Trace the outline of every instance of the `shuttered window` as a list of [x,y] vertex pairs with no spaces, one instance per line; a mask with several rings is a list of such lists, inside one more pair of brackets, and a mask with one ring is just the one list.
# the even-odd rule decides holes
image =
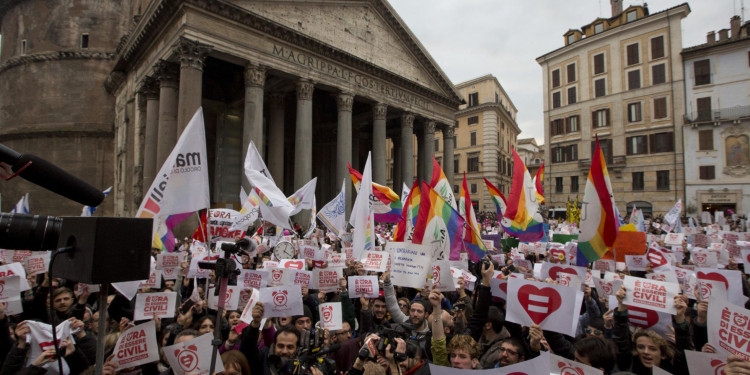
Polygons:
[[594,74],[599,74],[604,72],[605,68],[604,54],[602,53],[594,56]]
[[697,121],[710,121],[712,118],[711,97],[705,97],[703,98],[697,98],[696,104],[697,102],[698,117]]
[[655,98],[653,102],[654,106],[654,118],[657,119],[662,119],[667,117],[667,100],[666,96],[661,98]]
[[574,64],[570,64],[568,65],[567,66],[567,82],[570,83],[576,81],[576,65]]
[[711,84],[710,75],[710,60],[706,59],[705,60],[695,61],[694,64],[694,82],[695,86],[707,84]]
[[652,68],[652,81],[654,85],[664,83],[666,82],[666,65],[664,64],[659,64],[657,65],[653,65]]
[[663,35],[658,37],[654,38],[651,39],[651,58],[654,59],[664,57],[664,39]]
[[639,45],[637,44],[631,44],[626,47],[627,61],[627,66],[637,64],[640,62],[639,53]]
[[650,153],[670,152],[674,151],[674,138],[672,132],[664,132],[660,133],[650,134],[649,139]]
[[552,87],[555,88],[560,86],[560,70],[558,69],[552,71]]
[[715,167],[713,166],[699,166],[699,178],[702,180],[711,180],[715,179]]
[[630,90],[637,89],[641,87],[641,78],[640,71],[638,68],[637,70],[633,70],[628,72],[628,89]]
[[714,149],[713,134],[713,129],[708,129],[706,130],[701,130],[698,132],[699,148],[700,151],[708,151]]

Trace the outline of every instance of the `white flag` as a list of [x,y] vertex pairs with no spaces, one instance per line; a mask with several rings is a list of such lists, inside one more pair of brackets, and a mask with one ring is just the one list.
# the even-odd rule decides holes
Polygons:
[[678,201],[670,210],[664,217],[664,220],[671,226],[669,227],[675,228],[677,225],[678,220],[680,220],[680,214],[682,205],[681,203],[681,199],[678,200]]
[[361,185],[350,216],[350,224],[354,227],[353,234],[353,257],[360,258],[363,251],[373,251],[375,246],[374,237],[374,217],[373,202],[376,198],[373,196],[372,183],[372,174],[370,153],[368,151],[368,156],[363,173]]
[[342,233],[344,233],[346,226],[345,212],[346,208],[345,203],[345,189],[346,179],[343,180],[341,192],[332,200],[328,203],[318,212],[317,216],[323,223],[335,236],[340,238]]
[[[264,162],[253,141],[251,140],[249,145],[244,164],[244,170],[247,177],[248,170],[254,170],[259,172],[275,184],[270,172]],[[251,183],[253,181],[249,180]],[[247,178],[249,179],[249,175]]]
[[283,193],[275,184],[272,180],[264,175],[259,171],[252,169],[246,169],[245,171],[249,181],[253,186],[253,191],[249,194],[257,194],[260,202],[259,206],[261,214],[264,220],[287,229],[292,229],[289,223],[289,218],[294,207]]
[[310,238],[317,226],[316,225],[316,218],[317,214],[316,203],[316,199],[314,195],[313,196],[312,201],[313,199],[311,210],[310,222],[308,230],[303,237],[306,238]]
[[288,197],[288,201],[295,207],[289,215],[294,215],[304,209],[309,209],[313,208],[314,202],[315,192],[317,177],[315,177],[302,187],[299,189],[292,195]]
[[401,196],[402,208],[405,203],[408,197],[410,190],[409,186],[404,183],[402,183],[402,194]]
[[[82,212],[81,216],[85,217],[89,217],[92,216],[95,211],[97,207],[88,206],[84,206],[82,210]],[[106,198],[113,188],[110,185],[110,187],[106,189],[102,192],[105,198]]]
[[162,166],[147,193],[135,217],[160,217],[165,218],[170,215],[193,212],[210,207],[208,168],[204,125],[202,108],[199,108],[183,132],[174,148]]
[[24,214],[28,214],[30,213],[29,206],[29,201],[28,199],[29,195],[27,192],[18,202],[15,206],[11,211],[10,213]]

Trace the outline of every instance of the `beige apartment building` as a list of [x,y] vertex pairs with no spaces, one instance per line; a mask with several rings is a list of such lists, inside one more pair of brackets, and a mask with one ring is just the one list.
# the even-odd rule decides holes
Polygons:
[[549,208],[564,207],[568,198],[582,197],[597,135],[605,157],[616,202],[623,217],[636,205],[647,214],[664,215],[684,193],[684,171],[681,122],[685,112],[681,52],[681,20],[691,12],[687,3],[654,13],[645,6],[631,6],[623,11],[621,0],[611,0],[612,17],[597,19],[579,29],[571,29],[564,34],[564,46],[537,58],[543,72],[545,135],[545,197]]

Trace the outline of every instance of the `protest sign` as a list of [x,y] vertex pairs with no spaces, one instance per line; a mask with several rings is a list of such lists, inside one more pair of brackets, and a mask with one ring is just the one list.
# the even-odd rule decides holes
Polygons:
[[268,282],[268,272],[264,270],[253,270],[241,269],[238,278],[237,285],[243,289],[255,288],[258,289],[262,288],[266,286]]
[[283,286],[279,287],[268,287],[260,290],[260,301],[264,306],[264,318],[291,316],[303,314],[303,307],[301,290],[301,286]]
[[508,305],[506,318],[508,321],[528,326],[532,324],[537,324],[544,330],[549,330],[571,336],[575,336],[581,304],[583,299],[583,293],[568,287],[516,278],[509,278],[507,290],[508,301],[519,301]]
[[20,295],[20,277],[15,276],[7,278],[0,279],[0,304],[2,304],[5,310],[5,315],[15,315],[23,312],[21,296]]
[[664,243],[670,245],[681,245],[683,241],[684,237],[684,233],[667,233],[664,240]]
[[722,281],[703,279],[697,279],[697,285],[694,293],[695,293],[698,300],[706,300],[712,303],[726,303],[728,296],[727,288]]
[[670,261],[661,250],[651,247],[650,247],[647,252],[646,256],[648,261],[651,265],[654,270],[669,269],[672,267]]
[[[29,348],[26,360],[25,367],[30,367],[33,362],[45,351],[53,348],[52,326],[47,324],[27,319],[26,323],[30,330],[26,338],[26,343]],[[70,321],[66,320],[59,324],[55,327],[58,343],[71,337]],[[53,361],[40,366],[46,370],[45,374],[52,374],[59,375],[58,361]],[[63,374],[70,374],[70,369],[66,361],[62,360],[63,370]]]
[[[238,310],[239,297],[241,289],[237,286],[226,286],[226,292],[224,296],[224,309],[228,311],[234,310]],[[208,292],[208,307],[215,310],[218,309],[219,301],[220,296],[215,295],[215,287],[209,287]]]
[[684,351],[690,375],[703,375],[707,374],[714,375],[725,375],[724,369],[726,365],[727,356],[723,353],[711,353],[689,350]]
[[329,253],[327,258],[328,266],[332,268],[343,267],[341,268],[346,267],[346,255],[342,253],[338,253],[332,252],[330,253]]
[[357,298],[361,297],[370,298],[375,298],[379,296],[379,284],[377,276],[350,276],[348,279],[348,286],[349,298]]
[[316,289],[320,291],[331,292],[336,291],[339,287],[339,281],[343,276],[343,270],[340,268],[317,268],[313,270],[313,285],[312,289]]
[[403,242],[390,242],[385,246],[391,257],[391,280],[393,285],[414,288],[423,288],[428,274],[431,270],[430,263],[432,256],[432,252],[429,246],[415,244]]
[[323,303],[318,306],[320,319],[321,324],[323,329],[326,329],[330,331],[342,329],[342,311],[341,302],[330,302],[328,303]]
[[621,287],[623,283],[621,280],[614,280],[606,281],[596,277],[592,280],[594,280],[595,287],[600,296],[604,297],[605,296],[613,296]]
[[114,356],[113,361],[117,364],[119,368],[126,368],[135,367],[144,364],[154,362],[159,360],[159,349],[157,345],[156,334],[155,321],[149,319],[149,321],[132,327],[121,334],[117,342],[113,352]]
[[750,249],[745,249],[741,250],[741,256],[744,267],[744,273],[746,274],[750,274]]
[[[460,369],[441,366],[429,363],[429,373],[432,375],[527,375],[550,374],[550,356],[547,351],[542,351],[539,356],[529,360],[524,361],[514,364],[497,368],[480,370],[478,369]],[[564,375],[575,374],[566,372]],[[583,375],[589,375],[584,373]]]
[[26,266],[25,270],[26,270],[27,275],[34,275],[41,274],[47,272],[49,266],[50,258],[50,252],[48,251],[35,254],[27,258],[25,262]]
[[302,259],[283,259],[279,261],[279,266],[280,268],[284,268],[302,270],[306,270],[306,261]]
[[742,274],[740,271],[732,270],[723,270],[702,268],[698,268],[695,270],[697,279],[717,280],[723,282],[727,289],[728,294],[727,299],[729,302],[738,306],[745,306],[745,299],[742,288],[743,283],[742,278]]
[[161,274],[161,270],[158,270],[155,268],[155,264],[152,264],[151,271],[149,275],[149,278],[143,281],[139,284],[139,288],[148,288],[157,290],[161,288],[161,282],[162,278]]
[[[630,231],[619,231],[613,246],[614,251],[615,261],[620,262],[625,262],[625,255],[645,255],[647,248],[646,235],[644,232]],[[604,259],[612,259],[612,255],[605,255]],[[608,254],[612,254],[611,250]]]
[[219,257],[215,255],[203,254],[198,255],[194,255],[191,260],[187,276],[189,278],[195,278],[202,279],[209,278],[210,274],[212,270],[208,269],[201,269],[199,266],[199,262],[216,260]]
[[625,276],[624,285],[627,292],[623,303],[629,306],[639,307],[663,312],[672,314],[676,314],[676,310],[674,306],[674,297],[680,293],[679,285],[629,276]]
[[704,268],[715,268],[718,263],[718,254],[715,252],[707,249],[699,248],[695,248],[691,253],[691,258],[694,264],[699,267]]
[[440,291],[455,291],[456,289],[450,268],[450,265],[448,261],[441,260],[433,262],[432,268],[432,272],[431,277],[434,289]]
[[362,260],[363,269],[367,271],[385,272],[389,259],[389,253],[385,251],[365,251],[364,254],[365,256]]
[[550,353],[550,375],[602,375],[603,371],[599,369],[559,356]]
[[508,280],[500,277],[503,274],[499,271],[495,271],[495,275],[490,281],[490,287],[492,296],[506,300],[507,300],[507,294]]
[[545,280],[550,277],[553,281],[558,279],[558,273],[565,273],[576,274],[583,281],[586,277],[587,271],[586,267],[582,267],[570,265],[558,265],[553,263],[547,262],[543,262],[541,270],[541,279]]
[[[171,368],[175,375],[210,375],[212,352],[217,349],[212,346],[213,333],[207,333],[191,340],[170,346],[164,347],[163,351]],[[224,367],[220,356],[217,352],[215,363],[215,373],[224,372]]]
[[267,261],[263,261],[261,269],[266,269],[279,268],[279,262],[277,261],[265,260]]
[[143,293],[137,294],[134,315],[134,319],[135,321],[147,319],[152,319],[155,317],[174,317],[177,296],[175,292],[160,292],[158,293]]
[[273,268],[268,270],[269,272],[269,276],[267,286],[278,286],[283,285],[285,272],[285,271],[289,269],[279,268]]
[[299,259],[311,260],[315,260],[316,255],[319,251],[319,247],[315,245],[310,244],[308,245],[304,245],[300,246],[299,254],[298,255]]
[[629,271],[645,271],[648,263],[648,258],[644,255],[625,255],[625,262]]
[[285,285],[297,285],[301,286],[310,287],[311,282],[313,278],[313,271],[309,271],[292,269],[284,270],[283,283]]
[[738,355],[746,361],[750,361],[750,341],[746,338],[750,336],[750,311],[735,305],[728,303],[709,303],[707,318],[708,340],[711,345],[718,350],[722,350],[730,354]]
[[242,313],[240,317],[240,320],[248,324],[249,324],[253,321],[252,315],[252,311],[254,306],[256,305],[260,298],[260,294],[259,289],[253,288],[249,294],[249,298],[247,300]]
[[160,270],[162,271],[162,275],[165,280],[177,280],[177,275],[180,269],[180,264],[182,261],[183,253],[173,253],[163,252],[157,255],[157,260],[156,269]]
[[562,272],[557,273],[557,277],[556,281],[557,281],[559,285],[571,287],[575,290],[581,290],[581,286],[584,281],[575,274],[568,273]]
[[650,273],[646,275],[646,279],[652,280],[670,283],[679,284],[679,281],[676,274],[673,270],[669,269],[670,270],[663,270],[656,273]]
[[[671,333],[670,328],[672,325],[672,315],[668,313],[655,311],[655,310],[632,306],[628,306],[628,324],[634,327],[652,330],[661,335],[665,335]],[[613,295],[608,297],[609,308],[612,309],[617,308],[618,304],[616,297]]]
[[18,276],[19,280],[20,292],[23,292],[31,289],[26,278],[26,273],[22,264],[18,262],[0,266],[0,279],[3,279],[11,277]]
[[132,300],[136,295],[138,291],[140,284],[144,281],[131,281],[112,283],[113,288],[123,295],[123,296],[129,300]]
[[593,267],[594,270],[598,270],[602,272],[608,272],[606,271],[614,272],[615,270],[615,261],[612,259],[607,260],[603,259],[601,259],[594,262]]

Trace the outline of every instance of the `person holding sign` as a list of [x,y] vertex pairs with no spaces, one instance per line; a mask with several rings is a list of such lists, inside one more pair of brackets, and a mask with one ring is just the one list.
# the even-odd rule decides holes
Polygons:
[[613,336],[618,348],[618,368],[622,371],[630,371],[638,374],[650,372],[654,367],[658,367],[671,373],[688,374],[687,362],[684,355],[684,350],[689,349],[692,344],[685,316],[687,308],[687,297],[680,295],[674,296],[674,305],[677,312],[673,319],[677,348],[676,352],[664,337],[651,330],[637,329],[635,333],[631,336],[628,324],[628,309],[624,302],[627,291],[624,285],[615,295],[618,305],[614,314],[615,322]]
[[432,324],[432,334],[431,347],[433,363],[444,366],[449,365],[454,368],[465,369],[476,369],[479,364],[479,347],[474,339],[467,335],[459,334],[454,336],[450,341],[450,345],[446,349],[446,336],[444,330],[444,325],[449,324],[453,324],[449,314],[446,318],[441,307],[444,298],[441,292],[433,290],[428,297],[433,309],[429,319]]

